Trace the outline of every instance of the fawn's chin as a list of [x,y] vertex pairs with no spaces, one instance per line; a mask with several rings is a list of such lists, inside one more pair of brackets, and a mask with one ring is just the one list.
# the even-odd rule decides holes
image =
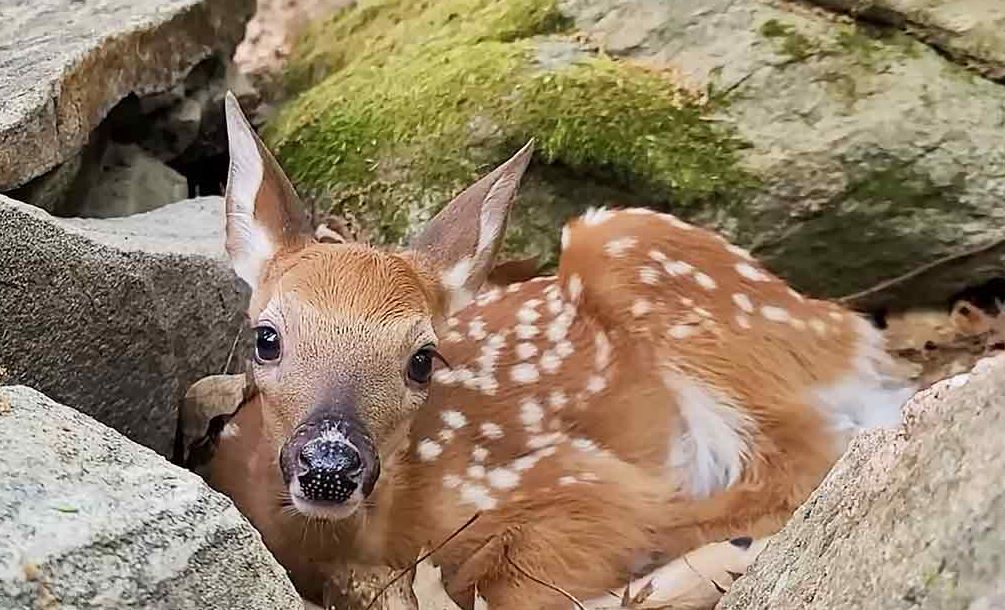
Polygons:
[[319,502],[305,498],[291,488],[290,497],[293,508],[301,515],[307,518],[331,521],[335,521],[347,518],[355,514],[362,505],[364,499],[362,493],[358,490],[347,500],[341,503]]

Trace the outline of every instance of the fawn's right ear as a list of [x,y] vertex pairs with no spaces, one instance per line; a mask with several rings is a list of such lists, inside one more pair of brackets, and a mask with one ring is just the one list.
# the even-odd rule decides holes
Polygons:
[[267,263],[281,251],[292,251],[303,247],[311,238],[309,219],[300,200],[280,166],[258,137],[242,112],[235,96],[228,91],[225,102],[230,161],[226,191],[226,248],[235,271],[252,289],[257,288]]

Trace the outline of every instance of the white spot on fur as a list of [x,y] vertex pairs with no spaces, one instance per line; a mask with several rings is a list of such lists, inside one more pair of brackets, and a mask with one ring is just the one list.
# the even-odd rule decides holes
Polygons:
[[825,336],[827,333],[827,327],[825,323],[817,318],[812,318],[809,322],[810,327],[820,336]]
[[235,438],[239,435],[240,431],[239,427],[236,423],[232,422],[227,422],[224,426],[220,432],[220,438],[224,439],[228,439]]
[[748,295],[741,293],[736,293],[731,296],[733,301],[744,313],[753,313],[754,309],[754,305]]
[[631,315],[636,318],[644,316],[652,311],[652,305],[647,299],[636,299],[631,306]]
[[782,323],[790,321],[790,314],[786,309],[775,306],[763,306],[761,309],[762,316],[771,321]]
[[475,446],[472,451],[472,458],[476,463],[480,463],[484,462],[487,458],[489,454],[488,450],[481,446]]
[[466,472],[468,477],[472,479],[480,479],[486,476],[485,467],[477,464],[469,466]]
[[684,261],[668,261],[663,263],[663,267],[666,273],[672,276],[676,276],[688,274],[694,272],[694,267],[690,264]]
[[610,256],[616,258],[622,257],[628,250],[634,247],[639,241],[633,237],[623,237],[612,240],[606,243],[604,247],[606,253]]
[[562,360],[554,350],[549,349],[544,352],[541,357],[539,363],[541,368],[546,372],[553,375],[561,366]]
[[531,324],[540,318],[540,314],[536,311],[536,307],[541,304],[541,301],[536,299],[530,299],[517,311],[516,318],[522,324]]
[[490,510],[496,508],[497,502],[491,495],[488,489],[483,485],[471,483],[464,483],[461,489],[461,499],[465,502],[473,505],[482,510]]
[[499,425],[492,422],[483,422],[480,426],[480,431],[482,435],[491,440],[497,440],[503,438],[503,430]]
[[612,348],[610,341],[607,336],[603,331],[598,331],[595,335],[594,341],[595,353],[595,368],[598,370],[605,370],[610,363]]
[[670,454],[668,465],[682,480],[689,490],[698,497],[732,486],[741,475],[751,452],[750,442],[756,425],[737,404],[722,393],[695,380],[678,374],[664,373],[664,384],[677,395],[682,427],[680,435],[670,441]]
[[520,419],[524,426],[530,431],[535,433],[541,431],[541,426],[544,416],[544,411],[539,403],[532,399],[526,399],[521,403],[520,410]]
[[639,280],[644,284],[652,286],[657,284],[659,280],[659,273],[657,269],[647,266],[639,267]]
[[675,339],[684,339],[693,336],[698,330],[697,326],[689,324],[675,324],[668,331],[669,336]]
[[560,478],[558,482],[560,486],[566,486],[574,484],[578,482],[578,479],[574,476],[569,475],[565,475]]
[[468,331],[468,337],[476,341],[480,341],[486,338],[485,326],[485,322],[480,316],[476,316],[469,322]]
[[735,255],[750,261],[754,260],[751,254],[746,250],[740,247],[733,244],[728,244],[725,246],[727,250]]
[[418,443],[417,449],[418,453],[421,460],[426,462],[434,460],[442,454],[442,447],[436,442],[429,439],[424,439]]
[[555,410],[561,410],[568,402],[567,394],[561,390],[553,390],[549,395],[548,403],[550,407]]
[[464,337],[460,332],[456,331],[450,331],[444,339],[449,343],[459,343],[464,341]]
[[528,360],[536,355],[539,351],[536,345],[529,343],[518,343],[515,350],[519,360]]
[[843,320],[843,314],[837,311],[831,311],[827,313],[830,317],[836,321],[840,321]]
[[516,326],[515,331],[516,337],[521,340],[525,340],[530,339],[537,335],[540,331],[536,326],[524,324]]
[[748,329],[752,328],[750,318],[746,314],[740,313],[735,316],[737,324],[744,329]]
[[583,286],[582,280],[579,275],[574,273],[569,278],[567,286],[570,300],[577,302],[582,292]]
[[462,480],[459,476],[450,474],[443,476],[443,482],[445,487],[449,489],[456,489],[462,484]]
[[604,208],[589,208],[581,217],[582,222],[586,225],[591,226],[602,224],[614,216],[613,212]]
[[709,319],[713,318],[712,313],[706,309],[699,307],[694,307],[693,310],[695,313],[701,317]]
[[791,287],[787,289],[788,293],[794,298],[801,302],[805,301],[805,300],[804,296],[797,292],[793,289]]
[[654,249],[649,251],[648,256],[653,260],[660,263],[668,262],[668,258],[663,252]]
[[571,445],[573,448],[583,452],[594,454],[601,454],[602,450],[595,442],[590,439],[584,438],[576,438],[571,441]]
[[467,419],[461,411],[453,410],[448,410],[441,412],[441,419],[446,425],[455,430],[462,428],[467,424]]
[[750,264],[745,262],[740,262],[735,265],[735,270],[743,277],[750,280],[759,282],[768,281],[770,277]]
[[511,369],[511,379],[517,383],[524,384],[533,383],[539,380],[540,374],[537,366],[529,363],[523,363],[515,365]]
[[487,473],[488,484],[492,487],[498,489],[507,490],[516,488],[519,484],[521,478],[519,473],[507,468],[495,468]]
[[459,324],[459,319],[455,317],[449,317],[446,322],[448,328],[456,328]]
[[494,287],[478,295],[475,300],[475,303],[480,306],[485,306],[499,300],[502,295],[502,291],[499,287]]
[[702,272],[695,272],[694,277],[695,281],[703,288],[707,290],[712,290],[717,287],[717,283],[708,275]]
[[570,243],[571,237],[571,233],[568,225],[563,227],[561,234],[561,246],[562,250],[567,249]]
[[800,318],[793,317],[788,321],[795,329],[801,331],[806,329],[807,323]]
[[448,428],[442,430],[438,433],[438,437],[441,441],[445,443],[453,440],[455,435],[453,430]]
[[566,359],[574,353],[574,347],[571,341],[567,340],[561,340],[556,344],[555,349],[556,354],[561,358]]
[[604,377],[599,375],[594,375],[587,381],[586,391],[591,394],[596,394],[602,391],[606,388],[607,383]]

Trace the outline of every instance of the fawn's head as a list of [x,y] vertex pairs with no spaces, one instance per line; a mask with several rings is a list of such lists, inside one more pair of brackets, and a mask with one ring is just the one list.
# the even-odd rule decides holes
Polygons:
[[380,457],[403,440],[412,413],[425,401],[436,360],[437,331],[445,317],[468,303],[487,276],[503,235],[514,194],[532,153],[530,145],[452,200],[402,251],[384,251],[360,244],[319,243],[313,239],[307,215],[286,176],[245,119],[234,96],[228,95],[226,105],[230,166],[226,195],[226,247],[236,273],[253,289],[248,315],[255,332],[254,377],[265,403],[264,422],[268,440],[275,449],[291,504],[302,514],[335,520],[352,514],[372,491],[380,473]]

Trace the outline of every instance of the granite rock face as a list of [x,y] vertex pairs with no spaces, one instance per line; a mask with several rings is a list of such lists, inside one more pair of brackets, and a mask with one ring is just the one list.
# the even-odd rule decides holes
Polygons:
[[982,360],[971,373],[950,378],[916,395],[905,408],[907,426],[901,431],[874,432],[858,438],[820,486],[717,606],[721,610],[787,610],[815,608],[838,610],[857,608],[982,610],[1000,607],[1005,600],[1005,494],[1001,483],[1005,470],[1002,440],[1005,436],[1005,356]]
[[227,498],[209,489],[196,475],[169,464],[166,460],[82,414],[24,386],[0,387],[0,607],[57,609],[139,608],[187,610],[290,610],[304,606],[282,568],[268,552],[259,535]]
[[30,385],[61,402],[74,406],[140,443],[168,456],[172,448],[177,420],[177,407],[189,385],[201,377],[222,372],[230,359],[232,371],[241,367],[246,352],[234,343],[242,328],[247,294],[226,261],[223,248],[223,199],[215,197],[176,203],[145,214],[113,219],[55,219],[39,209],[0,196],[0,315],[0,368],[6,369],[6,382]]
[[242,37],[245,23],[254,11],[254,0],[91,0],[82,3],[74,0],[0,0],[0,143],[0,191],[8,191],[68,160],[79,150],[112,107],[132,93],[142,96],[169,90],[199,63],[213,55],[228,57]]

